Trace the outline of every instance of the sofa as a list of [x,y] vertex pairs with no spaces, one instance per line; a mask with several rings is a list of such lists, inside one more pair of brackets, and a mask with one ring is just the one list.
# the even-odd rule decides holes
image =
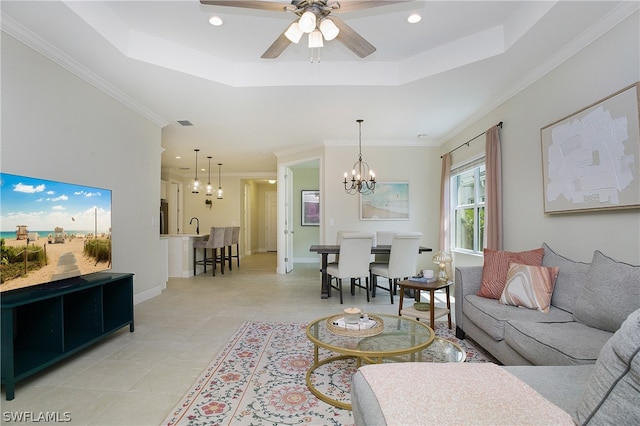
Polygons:
[[[485,252],[484,266],[455,268],[455,312],[456,336],[461,339],[470,338],[490,353],[503,365],[543,365],[552,366],[594,364],[601,349],[630,313],[640,308],[640,267],[617,261],[596,250],[590,263],[577,262],[555,252],[546,243],[540,248],[525,252]],[[541,290],[527,289],[526,294],[538,292],[548,297],[546,306],[539,302],[537,308],[523,307],[521,301],[527,295],[517,296],[515,306],[494,297],[503,296],[505,291],[498,285],[492,296],[485,285],[490,279],[486,270],[511,268],[515,271],[518,267],[532,270],[536,273],[555,273],[555,283],[551,277],[549,288]],[[541,262],[540,265],[528,266],[518,265],[519,261]],[[493,258],[498,267],[491,263]]]
[[455,425],[463,424],[484,425],[635,425],[640,424],[640,309],[629,315],[620,328],[602,347],[594,364],[559,366],[502,366],[492,363],[392,363],[368,365],[359,368],[352,380],[351,398],[354,421],[357,426],[382,426],[387,425],[410,426],[422,424]]

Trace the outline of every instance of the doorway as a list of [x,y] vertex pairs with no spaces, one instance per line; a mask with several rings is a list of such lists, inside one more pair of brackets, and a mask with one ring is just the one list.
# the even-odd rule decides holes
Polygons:
[[270,191],[265,193],[265,204],[266,210],[265,214],[266,250],[268,252],[273,252],[277,251],[277,207],[278,209],[277,200],[277,191]]

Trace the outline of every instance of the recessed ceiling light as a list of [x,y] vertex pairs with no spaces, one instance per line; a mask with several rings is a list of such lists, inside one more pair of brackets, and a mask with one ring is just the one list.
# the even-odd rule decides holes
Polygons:
[[209,23],[214,26],[220,26],[224,23],[223,22],[221,18],[217,16],[214,16],[209,19]]
[[178,159],[181,159],[181,156],[177,156],[174,158]]
[[407,20],[410,23],[417,23],[421,21],[421,17],[419,14],[415,13],[411,15],[410,15]]

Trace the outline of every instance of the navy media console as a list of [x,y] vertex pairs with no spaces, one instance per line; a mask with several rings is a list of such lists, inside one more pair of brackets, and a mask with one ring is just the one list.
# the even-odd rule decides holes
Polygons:
[[1,383],[5,385],[6,400],[14,399],[16,382],[44,369],[73,354],[95,343],[128,324],[130,332],[134,332],[133,297],[133,274],[100,272],[24,289],[9,291],[0,295],[1,317]]

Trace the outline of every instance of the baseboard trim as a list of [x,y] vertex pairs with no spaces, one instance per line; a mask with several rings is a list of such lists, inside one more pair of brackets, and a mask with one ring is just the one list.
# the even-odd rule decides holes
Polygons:
[[162,291],[160,286],[157,286],[153,288],[136,294],[134,294],[134,305],[136,305],[157,296],[161,294]]

